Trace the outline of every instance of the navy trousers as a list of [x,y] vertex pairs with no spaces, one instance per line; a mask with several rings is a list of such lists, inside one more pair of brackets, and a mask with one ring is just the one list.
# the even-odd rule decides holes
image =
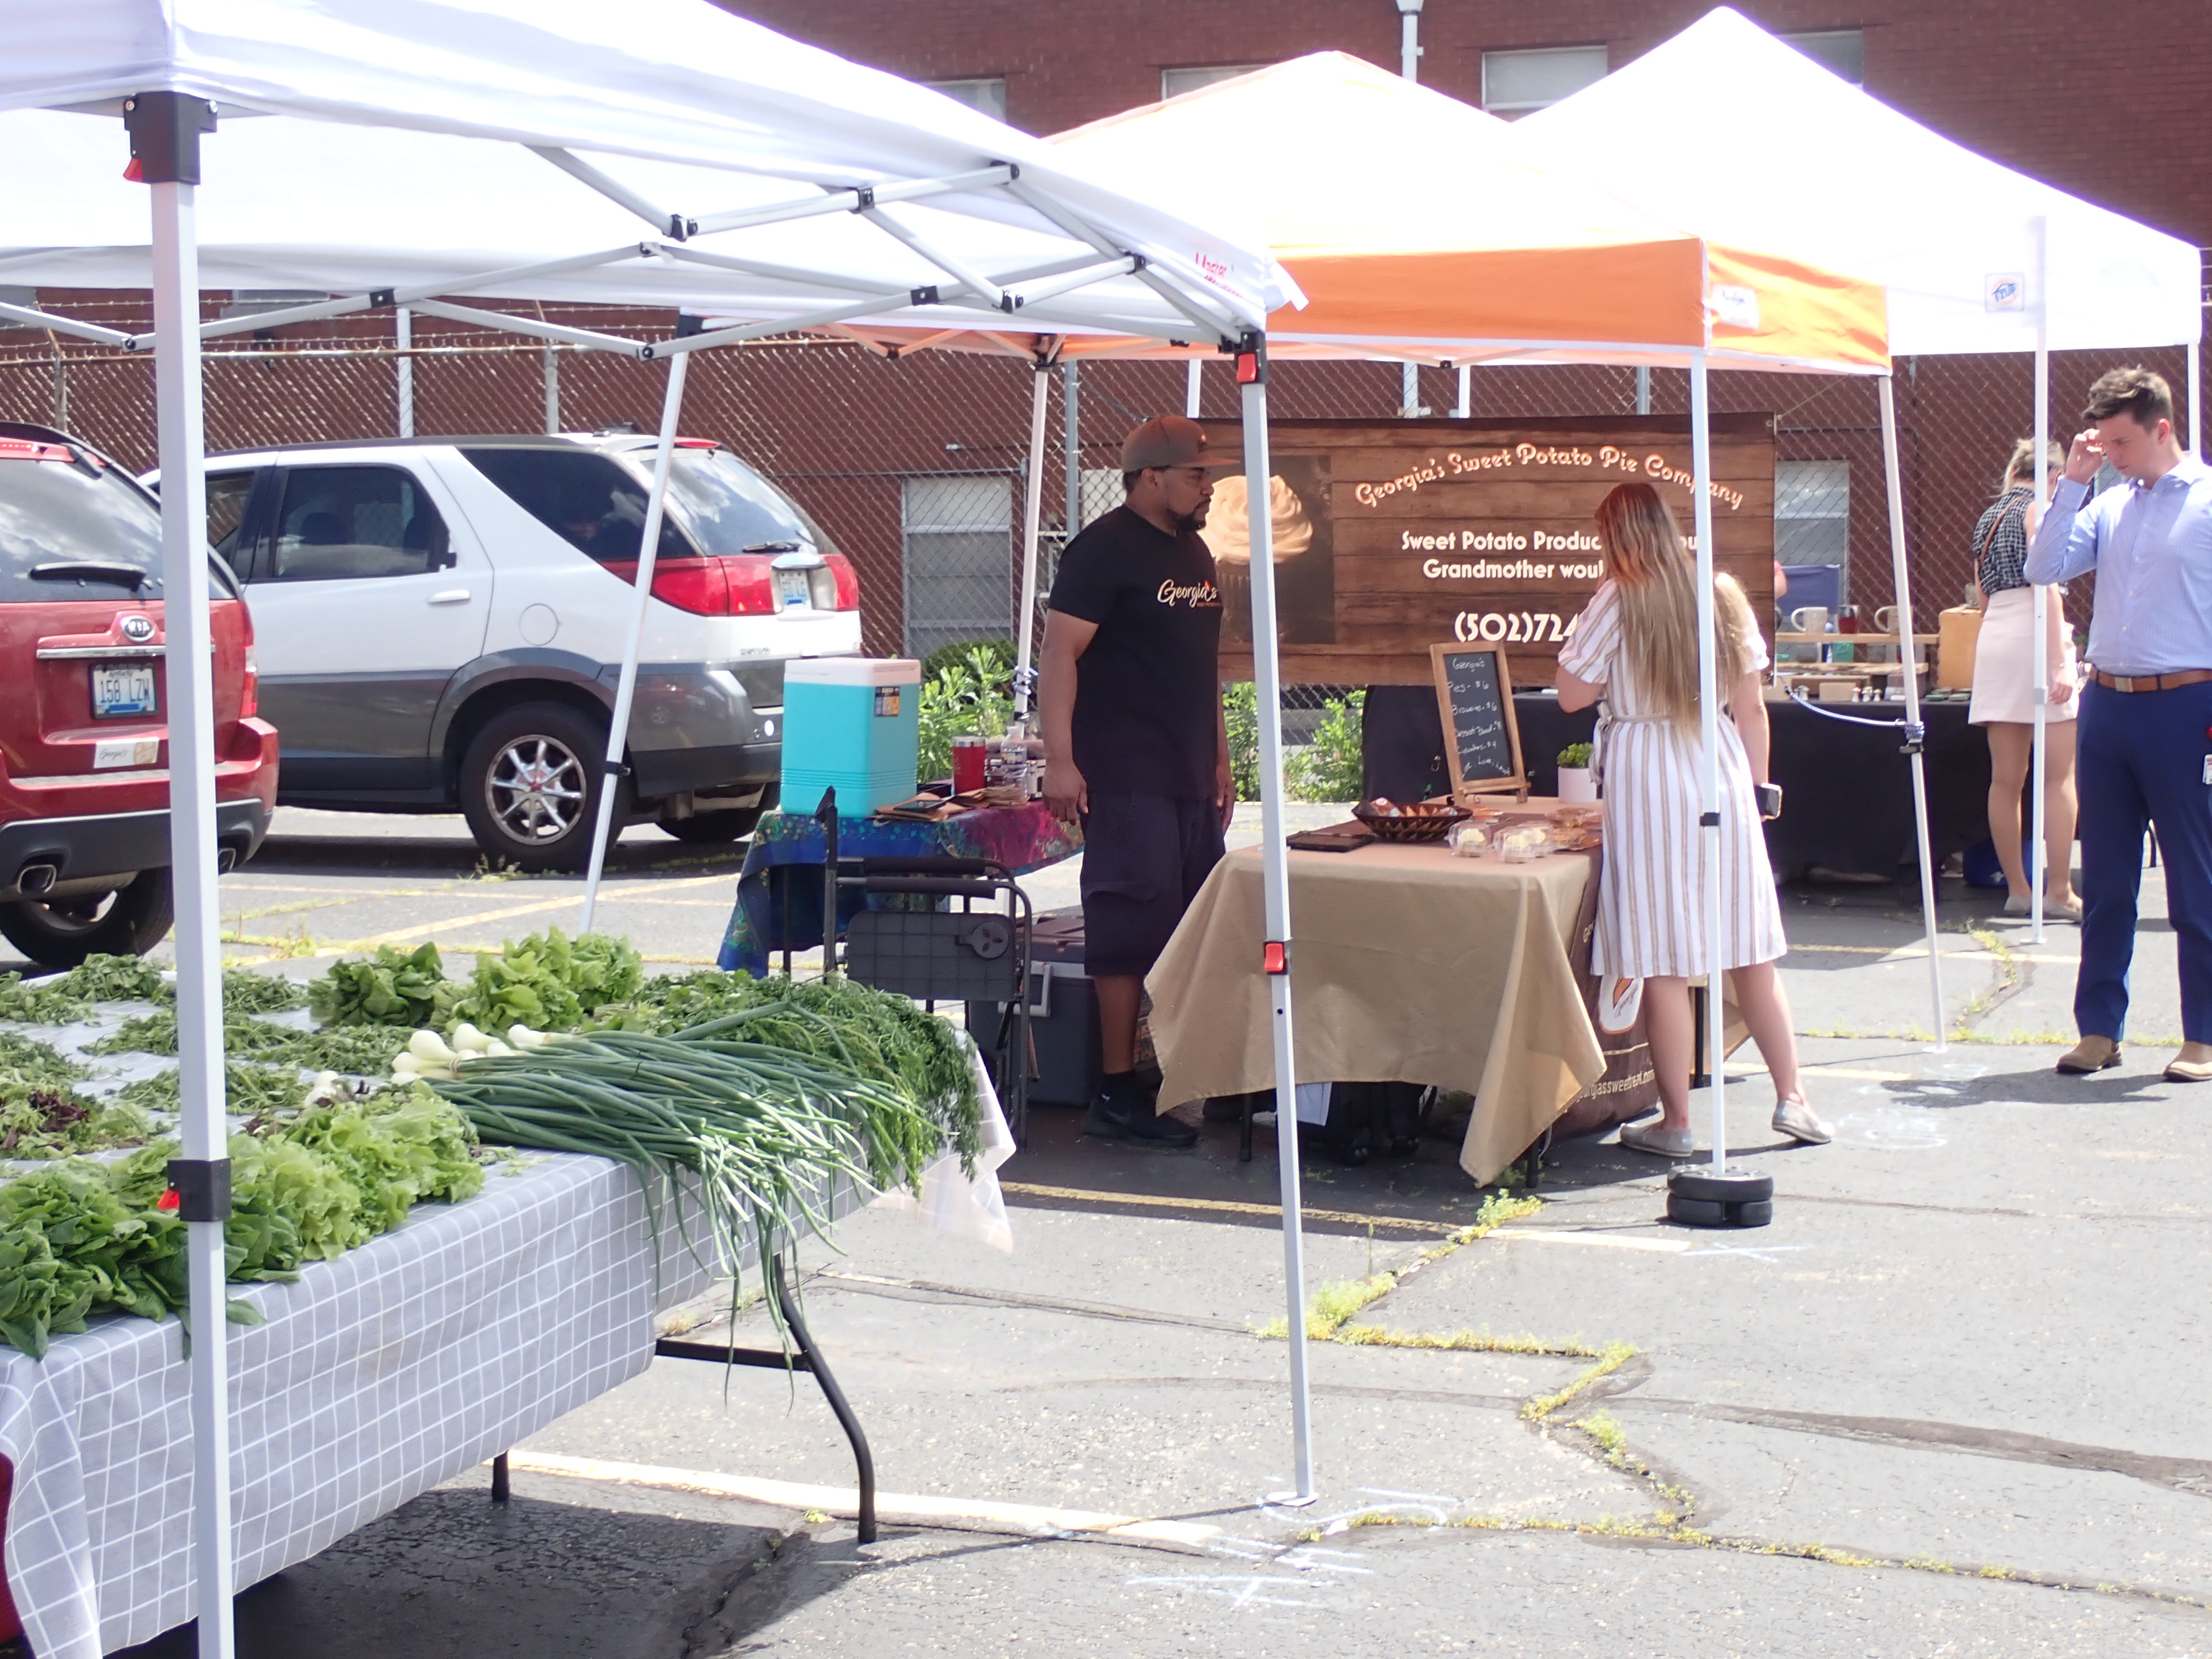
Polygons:
[[2208,757],[2212,757],[2212,682],[2154,692],[2123,693],[2092,683],[2085,688],[2076,738],[2084,913],[2080,970],[2075,1006],[2080,1033],[2119,1040],[2124,1034],[2147,824],[2156,825],[2172,924],[2178,937],[2183,1036],[2191,1042],[2212,1042],[2212,787],[2204,781]]

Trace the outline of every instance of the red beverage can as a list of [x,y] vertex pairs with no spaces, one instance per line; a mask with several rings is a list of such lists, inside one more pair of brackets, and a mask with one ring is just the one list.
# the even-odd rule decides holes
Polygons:
[[986,783],[986,759],[985,739],[980,736],[956,736],[951,743],[953,788],[956,793],[965,793],[982,789]]

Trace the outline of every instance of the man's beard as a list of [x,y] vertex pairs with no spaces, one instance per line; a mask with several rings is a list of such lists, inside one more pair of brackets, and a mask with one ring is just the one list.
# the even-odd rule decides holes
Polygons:
[[1202,529],[1208,515],[1210,502],[1202,502],[1189,513],[1175,515],[1175,521],[1179,533],[1194,533]]

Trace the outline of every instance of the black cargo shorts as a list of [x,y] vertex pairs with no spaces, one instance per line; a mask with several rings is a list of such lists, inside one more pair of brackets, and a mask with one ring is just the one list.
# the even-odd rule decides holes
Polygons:
[[1081,890],[1085,915],[1085,969],[1092,976],[1143,975],[1150,970],[1224,848],[1221,810],[1216,803],[1152,794],[1091,790],[1083,823],[1085,842]]

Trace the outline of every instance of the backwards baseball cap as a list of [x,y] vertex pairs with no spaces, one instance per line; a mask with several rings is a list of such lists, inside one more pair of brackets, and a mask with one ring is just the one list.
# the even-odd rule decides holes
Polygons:
[[1147,420],[1127,433],[1121,449],[1121,471],[1133,472],[1149,468],[1196,467],[1222,469],[1241,466],[1241,457],[1216,451],[1211,445],[1207,431],[1196,422],[1183,416],[1164,415]]

